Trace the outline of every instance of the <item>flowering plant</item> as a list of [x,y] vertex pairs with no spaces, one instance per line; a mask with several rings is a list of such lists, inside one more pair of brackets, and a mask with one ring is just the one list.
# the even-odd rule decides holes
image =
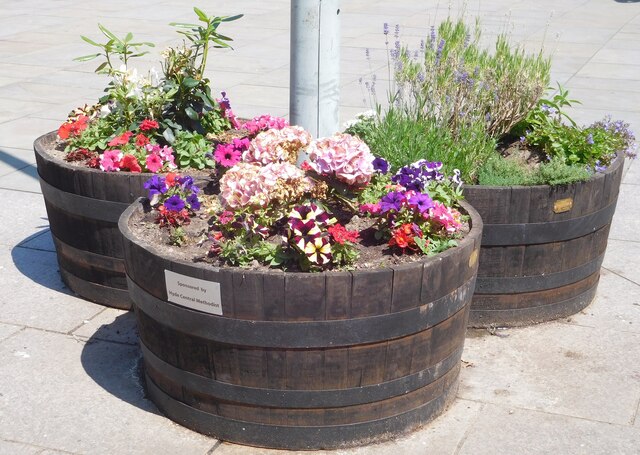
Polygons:
[[[260,132],[252,138],[238,138],[216,148],[214,158],[222,168],[218,192],[204,203],[208,214],[207,237],[209,258],[223,264],[257,267],[261,265],[294,268],[305,271],[314,271],[345,267],[357,267],[362,252],[369,246],[377,247],[381,254],[408,255],[435,254],[455,244],[455,239],[461,235],[466,220],[455,207],[461,198],[459,172],[448,178],[442,173],[442,164],[422,160],[401,168],[394,173],[386,159],[373,156],[364,142],[355,136],[340,134],[312,141],[308,132],[297,126],[282,126],[282,122],[273,122],[275,128]],[[183,213],[167,215],[167,195],[172,193],[159,175],[146,183],[158,212],[157,219],[161,226],[171,227],[189,220]],[[258,119],[273,119],[266,115]],[[198,210],[192,203],[189,209]],[[175,232],[171,238],[175,244]]]
[[[96,105],[75,109],[58,130],[58,139],[64,144],[68,161],[76,161],[106,172],[128,171],[157,173],[171,171],[177,166],[202,169],[215,166],[215,161],[210,157],[220,140],[218,136],[232,128],[239,128],[240,124],[234,115],[225,91],[219,100],[212,97],[208,79],[203,77],[210,48],[229,47],[230,38],[219,33],[218,29],[221,24],[239,19],[241,15],[229,17],[209,16],[197,8],[193,8],[201,24],[171,24],[189,40],[189,46],[168,49],[163,52],[162,75],[152,68],[145,76],[129,66],[132,58],[146,54],[145,47],[153,47],[153,43],[135,42],[131,33],[121,38],[100,24],[99,29],[106,39],[106,43],[99,43],[83,35],[82,40],[97,48],[100,52],[77,58],[82,61],[101,57],[105,60],[95,70],[111,78],[105,94]],[[120,67],[115,64],[117,58],[121,63]],[[271,122],[265,119],[264,126]]]
[[171,232],[170,238],[172,244],[181,245],[184,241],[186,236],[182,227],[190,223],[191,215],[200,209],[201,205],[198,195],[200,188],[194,184],[193,178],[189,176],[179,176],[174,173],[169,173],[165,176],[155,175],[143,185],[148,191],[150,202],[157,212],[156,221],[160,226],[169,228]]

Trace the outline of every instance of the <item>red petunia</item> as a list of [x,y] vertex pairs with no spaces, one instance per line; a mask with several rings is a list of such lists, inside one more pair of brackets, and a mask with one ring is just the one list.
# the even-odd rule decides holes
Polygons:
[[168,187],[172,187],[176,184],[176,180],[178,176],[178,174],[174,173],[167,173],[165,179],[165,183],[167,186]]
[[359,235],[358,231],[351,231],[347,230],[342,224],[337,224],[326,228],[334,241],[340,244],[344,244],[346,241],[354,243],[358,241]]
[[135,141],[135,145],[138,147],[143,147],[150,143],[150,139],[146,136],[141,133],[136,136]]
[[131,131],[127,131],[121,135],[114,138],[109,142],[108,141],[108,146],[112,147],[117,146],[126,145],[129,141],[133,134]]
[[144,119],[140,124],[139,128],[141,131],[145,131],[154,130],[159,128],[159,124],[156,120]]
[[416,250],[417,246],[415,242],[415,237],[422,237],[422,233],[418,227],[410,223],[405,223],[398,228],[392,232],[392,237],[389,242],[389,246],[397,246],[403,250],[408,249],[412,250]]
[[142,172],[141,166],[140,166],[138,161],[135,156],[128,154],[123,157],[120,163],[121,170],[127,170],[134,173],[138,173]]
[[71,136],[76,136],[80,133],[87,128],[89,118],[85,115],[79,115],[74,121],[68,122],[63,123],[60,127],[58,131],[58,136],[63,140],[67,139]]

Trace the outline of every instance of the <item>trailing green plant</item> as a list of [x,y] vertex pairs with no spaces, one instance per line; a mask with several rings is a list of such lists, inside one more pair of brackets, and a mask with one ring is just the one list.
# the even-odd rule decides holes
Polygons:
[[526,186],[546,184],[550,185],[567,184],[575,182],[588,180],[593,174],[583,165],[576,165],[568,164],[561,160],[555,159],[530,167],[516,159],[506,159],[496,154],[489,159],[480,169],[478,181],[479,185],[496,186],[503,186],[522,185]]

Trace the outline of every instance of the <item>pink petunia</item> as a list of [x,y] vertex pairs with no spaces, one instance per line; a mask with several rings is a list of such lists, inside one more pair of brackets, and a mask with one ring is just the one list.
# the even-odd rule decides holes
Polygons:
[[123,153],[119,150],[116,149],[112,150],[108,150],[103,153],[100,159],[100,169],[106,172],[116,172],[120,170],[120,162],[123,157]]
[[236,149],[233,145],[229,144],[219,144],[216,148],[214,154],[214,158],[216,162],[225,167],[232,167],[240,161],[242,155],[240,151]]
[[156,173],[163,167],[163,162],[161,158],[158,154],[154,153],[150,153],[152,154],[147,155],[146,161],[146,165],[147,169],[151,172]]

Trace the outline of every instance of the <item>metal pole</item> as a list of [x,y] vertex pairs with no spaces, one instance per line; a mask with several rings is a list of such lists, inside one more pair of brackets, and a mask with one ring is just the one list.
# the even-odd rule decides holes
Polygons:
[[305,127],[314,137],[328,136],[339,130],[340,60],[340,0],[291,0],[291,16],[290,123]]

